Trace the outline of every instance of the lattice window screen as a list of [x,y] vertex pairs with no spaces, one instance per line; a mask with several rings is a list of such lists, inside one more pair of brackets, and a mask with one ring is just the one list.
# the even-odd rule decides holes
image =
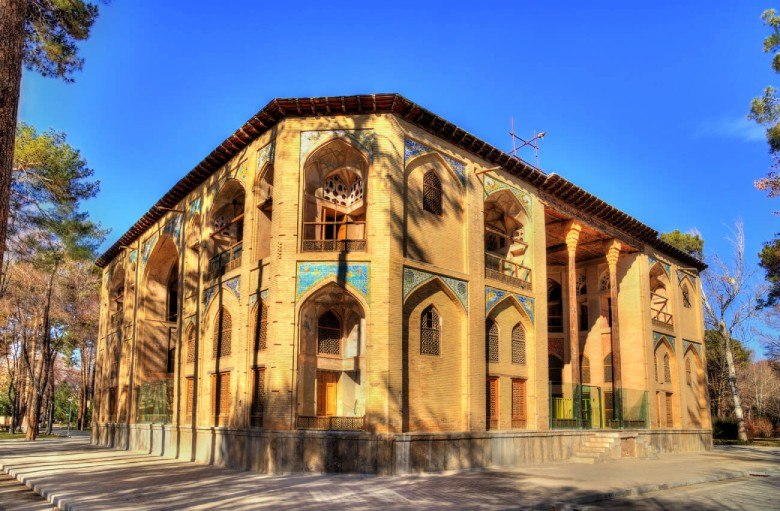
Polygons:
[[196,343],[195,340],[195,328],[189,328],[187,335],[187,356],[186,363],[193,363],[195,360]]
[[232,317],[225,307],[221,307],[215,319],[213,330],[212,351],[212,358],[227,356],[231,355],[232,333]]
[[498,326],[495,321],[488,319],[486,324],[487,350],[487,362],[499,362],[499,331]]
[[526,381],[519,379],[512,379],[512,420],[522,420],[526,419]]
[[253,388],[251,410],[251,425],[257,427],[261,427],[263,420],[264,406],[266,398],[265,383],[265,373],[266,369],[263,367],[253,369]]
[[185,415],[187,419],[191,419],[192,415],[193,407],[193,399],[194,381],[194,377],[187,377],[185,381]]
[[610,276],[608,271],[606,271],[601,275],[599,283],[600,291],[607,291],[611,289],[611,285]]
[[613,381],[613,356],[610,352],[604,359],[604,383],[608,383]]
[[262,299],[258,301],[252,313],[252,330],[254,338],[254,347],[255,351],[263,350],[267,348],[267,326],[268,306]]
[[486,384],[487,417],[488,421],[496,421],[498,418],[498,378],[494,377],[488,377]]
[[581,383],[586,384],[590,384],[591,380],[590,362],[588,356],[583,356],[581,359]]
[[672,379],[671,378],[671,372],[669,355],[665,353],[663,360],[664,377],[664,381],[667,383],[671,383]]
[[421,315],[420,348],[420,353],[428,355],[440,355],[440,344],[441,326],[438,312],[433,306],[429,306]]
[[521,324],[517,324],[513,329],[512,334],[512,363],[525,365],[527,363],[526,358],[526,336],[524,328]]
[[212,415],[215,419],[215,421],[221,418],[227,417],[229,410],[230,380],[230,372],[222,372],[224,373],[213,374],[211,379],[212,385],[211,393]]
[[423,210],[439,215],[442,215],[442,188],[440,180],[434,171],[430,170],[423,176]]
[[686,383],[690,386],[692,382],[691,377],[691,362],[689,358],[686,358],[685,363],[686,379]]
[[338,355],[340,354],[341,324],[338,318],[332,312],[328,311],[319,318],[318,325],[318,353]]

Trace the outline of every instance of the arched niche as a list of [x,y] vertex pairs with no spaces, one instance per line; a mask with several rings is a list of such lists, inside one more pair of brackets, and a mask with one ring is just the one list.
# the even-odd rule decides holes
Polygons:
[[527,253],[529,245],[526,230],[530,223],[527,213],[515,195],[509,189],[502,189],[487,196],[483,203],[484,238],[486,257],[486,266],[490,269],[530,284],[530,269],[526,263],[531,257]]
[[267,162],[261,169],[257,176],[253,187],[253,191],[258,212],[256,216],[255,239],[255,259],[264,259],[270,255],[270,243],[273,208],[274,166]]
[[366,317],[364,304],[348,290],[331,281],[309,295],[300,306],[297,392],[298,396],[298,427],[302,429],[362,429],[364,424],[358,419],[365,416],[366,404],[365,358],[366,340]]
[[241,182],[235,179],[227,179],[216,194],[209,216],[210,222],[210,235],[212,239],[211,256],[226,251],[243,241],[245,202],[245,191]]
[[656,262],[650,269],[649,276],[651,320],[658,325],[669,326],[673,326],[673,316],[671,306],[669,299],[669,278],[664,268],[660,262]]
[[123,265],[118,265],[113,271],[109,285],[108,301],[109,323],[110,321],[108,332],[120,330],[123,322],[126,284],[126,273]]
[[302,205],[304,222],[302,249],[306,251],[364,251],[366,239],[368,157],[346,139],[334,138],[321,145],[308,156],[304,164],[304,185]]

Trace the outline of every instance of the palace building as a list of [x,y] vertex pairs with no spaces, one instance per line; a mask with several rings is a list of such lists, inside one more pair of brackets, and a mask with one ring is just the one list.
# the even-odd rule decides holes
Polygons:
[[92,442],[257,471],[346,471],[393,474],[570,459],[588,461],[710,448],[712,440],[706,383],[700,272],[705,264],[659,239],[658,232],[555,174],[548,174],[496,148],[398,94],[273,100],[192,169],[96,261],[104,272]]

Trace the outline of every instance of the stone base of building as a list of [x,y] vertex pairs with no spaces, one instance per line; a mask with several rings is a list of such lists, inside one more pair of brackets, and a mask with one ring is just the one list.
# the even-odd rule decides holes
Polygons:
[[[317,472],[344,472],[392,475],[505,466],[516,466],[571,459],[597,431],[581,430],[522,431],[469,433],[425,433],[381,434],[327,431],[270,431],[207,427],[192,428],[149,424],[100,424],[93,426],[92,437],[93,444],[233,468],[268,473]],[[659,454],[708,450],[712,448],[712,430],[659,429],[651,430],[601,431],[613,433],[620,441],[606,454],[607,458],[645,458]]]

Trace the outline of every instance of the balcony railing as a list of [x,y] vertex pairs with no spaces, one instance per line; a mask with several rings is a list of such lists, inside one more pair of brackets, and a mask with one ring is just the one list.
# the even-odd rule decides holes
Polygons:
[[531,269],[495,255],[487,253],[485,253],[485,276],[511,286],[520,288],[526,290],[531,290]]
[[297,416],[297,429],[312,430],[327,430],[350,431],[365,431],[365,417],[321,416]]
[[366,251],[365,221],[324,221],[322,222],[304,222],[303,242],[302,250],[308,252],[345,252]]
[[166,424],[171,422],[173,405],[173,389],[174,391],[173,379],[165,379],[154,382],[146,383],[136,387],[136,421],[140,423],[159,423]]
[[240,267],[242,256],[242,242],[239,242],[228,249],[213,257],[209,261],[208,270],[205,279],[207,281],[211,281],[228,272]]

